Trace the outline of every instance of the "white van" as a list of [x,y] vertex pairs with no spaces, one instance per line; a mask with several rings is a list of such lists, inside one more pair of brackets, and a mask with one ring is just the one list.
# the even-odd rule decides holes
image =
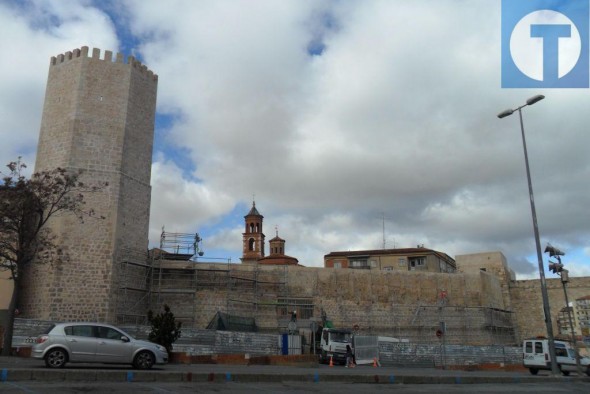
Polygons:
[[[551,370],[551,364],[548,340],[544,338],[536,338],[534,339],[527,339],[523,341],[523,364],[525,368],[529,368],[531,374],[536,375],[539,370]],[[555,347],[556,360],[559,370],[566,376],[573,372],[577,372],[575,355],[575,351],[571,345],[567,342],[556,340],[554,341]],[[590,359],[586,357],[580,357],[580,365],[583,371],[590,377]]]

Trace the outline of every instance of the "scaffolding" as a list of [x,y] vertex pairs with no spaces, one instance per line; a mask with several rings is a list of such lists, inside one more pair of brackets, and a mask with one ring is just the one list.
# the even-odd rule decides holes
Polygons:
[[[415,308],[421,312],[416,317],[412,317],[412,322],[408,324],[407,314],[409,308],[400,306],[392,307],[397,316],[396,323],[391,325],[405,338],[413,342],[426,343],[444,339],[447,343],[480,345],[484,343],[515,344],[515,333],[513,323],[513,313],[508,311],[490,307],[437,305],[435,306],[419,306]],[[443,331],[443,337],[437,338],[436,334],[439,329]],[[409,310],[411,316],[412,314],[411,307]]]
[[277,310],[280,306],[278,300],[288,298],[288,290],[287,285],[288,273],[287,266],[283,266],[282,269],[275,269],[269,270],[262,268],[259,264],[231,266],[228,271],[226,309],[230,324],[232,318],[253,318],[259,322],[270,321],[276,322],[277,314]]
[[[451,303],[445,290],[441,290],[436,300],[417,299],[415,303],[391,303],[397,297],[384,293],[377,298],[371,293],[365,298],[347,296],[348,291],[326,298],[319,286],[310,282],[307,291],[301,292],[289,284],[290,266],[266,266],[259,264],[232,264],[230,259],[221,259],[223,263],[206,261],[214,259],[202,256],[199,234],[161,232],[160,248],[144,253],[122,250],[120,256],[120,276],[117,313],[117,321],[121,324],[146,324],[146,310],[159,311],[164,303],[171,306],[176,318],[187,328],[205,327],[216,314],[222,313],[225,325],[232,327],[246,319],[253,319],[257,330],[264,332],[284,332],[292,330],[291,318],[297,314],[295,329],[307,329],[311,324],[330,319],[336,326],[353,328],[363,335],[379,335],[405,339],[413,343],[436,343],[441,340],[436,335],[442,323],[446,329],[444,338],[447,344],[514,344],[516,339],[514,316],[510,311],[481,306],[467,306],[465,300]],[[338,282],[335,275],[331,286],[338,290],[353,285],[348,281]],[[371,277],[370,289],[376,285]],[[297,278],[293,277],[292,281],[297,284]],[[447,287],[439,284],[440,289]]]
[[141,325],[147,323],[146,311],[148,307],[151,294],[150,278],[152,274],[152,265],[149,260],[147,251],[141,252],[127,248],[121,248],[116,259],[119,269],[118,274],[118,301],[116,304],[116,320],[118,324],[130,324]]
[[194,257],[203,255],[200,245],[202,241],[198,233],[170,233],[162,230],[160,240],[160,247],[151,251],[152,267],[150,281],[150,291],[149,306],[151,310],[159,310],[163,304],[176,305],[182,305],[182,308],[176,308],[183,313],[175,314],[175,318],[186,326],[193,327],[195,323],[196,295],[197,283],[197,271],[194,266]]

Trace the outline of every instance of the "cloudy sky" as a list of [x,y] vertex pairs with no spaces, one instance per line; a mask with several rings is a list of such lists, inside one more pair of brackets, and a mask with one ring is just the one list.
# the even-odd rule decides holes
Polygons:
[[332,251],[408,247],[420,245],[453,255],[502,250],[519,278],[538,278],[537,264],[519,123],[517,114],[500,120],[495,116],[504,109],[520,106],[531,96],[544,93],[546,99],[523,110],[542,248],[548,241],[566,251],[564,261],[572,276],[590,276],[590,89],[501,89],[501,2],[496,0],[416,0],[360,1],[250,0],[180,1],[0,0],[0,159],[4,164],[20,156],[33,168],[50,57],[85,45],[135,55],[159,76],[155,150],[152,168],[151,246],[156,246],[163,225],[170,232],[200,233],[206,256],[240,261],[244,218],[254,199],[264,218],[264,232],[270,240],[276,229],[286,242],[286,252],[307,266],[322,266],[324,255]]

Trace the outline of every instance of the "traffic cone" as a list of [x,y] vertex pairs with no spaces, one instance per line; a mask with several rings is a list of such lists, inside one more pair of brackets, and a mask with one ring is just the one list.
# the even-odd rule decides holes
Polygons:
[[329,367],[333,367],[333,358],[331,355],[330,358]]
[[373,363],[373,367],[377,367],[378,365],[377,364],[377,360],[378,359],[374,358]]

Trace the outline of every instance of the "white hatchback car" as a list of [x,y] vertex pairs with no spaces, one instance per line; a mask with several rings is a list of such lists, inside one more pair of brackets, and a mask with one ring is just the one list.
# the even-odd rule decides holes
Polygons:
[[46,366],[52,368],[63,368],[67,362],[76,363],[132,364],[136,369],[150,369],[155,364],[166,364],[168,360],[168,353],[163,346],[147,341],[137,340],[120,329],[111,325],[99,323],[74,322],[76,323],[61,323],[53,325],[44,334],[37,337],[32,349],[32,357],[45,360]]

